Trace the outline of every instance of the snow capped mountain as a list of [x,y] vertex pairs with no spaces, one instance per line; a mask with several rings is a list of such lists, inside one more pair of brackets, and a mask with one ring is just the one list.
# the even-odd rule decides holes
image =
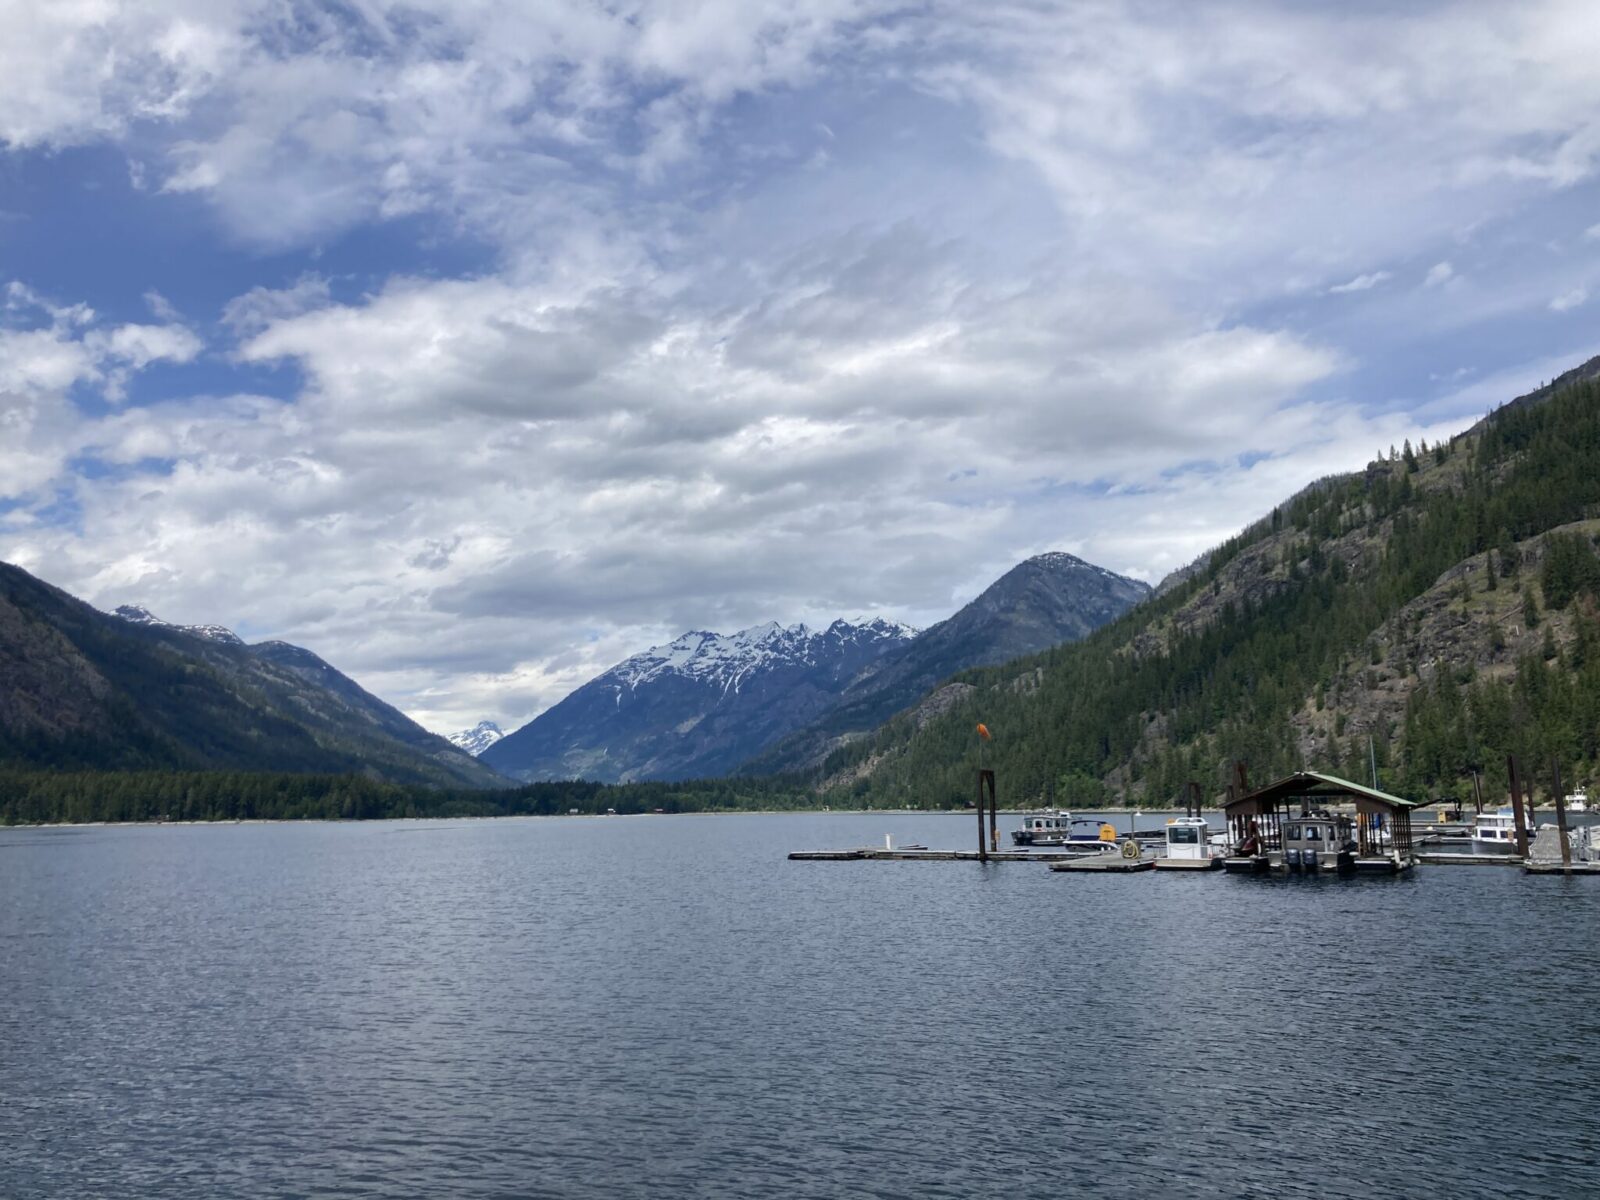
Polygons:
[[227,645],[245,646],[244,641],[227,628],[215,625],[203,625],[193,626],[177,625],[161,620],[144,607],[135,605],[122,605],[114,610],[114,615],[132,624],[164,628]]
[[598,679],[634,690],[669,673],[737,693],[744,682],[757,673],[787,664],[814,666],[838,654],[841,647],[878,645],[911,638],[917,632],[909,626],[879,618],[864,618],[853,621],[837,620],[819,633],[800,623],[786,628],[773,621],[726,635],[701,630],[687,633],[665,646],[654,647],[615,666]]
[[845,687],[878,660],[908,644],[916,631],[894,621],[871,618],[853,621],[839,620],[818,631],[804,625],[761,624],[726,635],[700,629],[633,656],[598,676],[533,721],[485,749],[481,759],[503,773],[526,780],[579,777],[606,781],[707,776],[725,772],[832,706]]
[[476,757],[505,736],[504,731],[492,720],[483,720],[471,729],[461,731],[447,735],[447,740],[470,755]]

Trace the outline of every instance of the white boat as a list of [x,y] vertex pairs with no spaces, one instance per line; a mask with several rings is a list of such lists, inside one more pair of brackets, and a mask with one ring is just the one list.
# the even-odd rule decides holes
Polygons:
[[1505,849],[1514,848],[1516,843],[1516,825],[1514,809],[1509,805],[1501,805],[1494,813],[1486,812],[1479,814],[1474,824],[1472,836],[1474,841],[1489,846]]
[[1220,866],[1225,852],[1224,839],[1212,834],[1204,817],[1185,816],[1169,819],[1164,830],[1164,854],[1157,864],[1177,868],[1181,866],[1196,869],[1208,869]]
[[1587,811],[1587,797],[1585,788],[1579,788],[1565,797],[1565,808],[1568,813],[1583,813]]

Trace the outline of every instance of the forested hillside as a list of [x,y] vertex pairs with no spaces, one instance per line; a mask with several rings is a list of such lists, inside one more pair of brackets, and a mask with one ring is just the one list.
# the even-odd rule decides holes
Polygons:
[[1591,522],[1600,516],[1600,386],[1585,380],[1512,403],[1446,444],[1393,451],[1360,473],[1322,480],[1225,544],[1147,603],[1078,644],[959,677],[937,711],[913,710],[832,756],[824,767],[823,795],[838,801],[937,804],[962,801],[973,791],[974,724],[984,720],[997,737],[987,752],[999,772],[1002,802],[1095,803],[1118,798],[1163,805],[1192,777],[1215,795],[1227,761],[1243,757],[1258,780],[1305,766],[1366,778],[1370,743],[1384,786],[1417,796],[1466,792],[1475,769],[1499,795],[1508,751],[1543,769],[1558,754],[1569,782],[1595,771],[1600,713],[1600,635],[1594,600],[1600,575]]
[[308,651],[277,642],[248,647],[237,638],[108,615],[8,564],[0,563],[0,769],[289,771],[359,773],[399,783],[494,787],[509,782],[375,697]]

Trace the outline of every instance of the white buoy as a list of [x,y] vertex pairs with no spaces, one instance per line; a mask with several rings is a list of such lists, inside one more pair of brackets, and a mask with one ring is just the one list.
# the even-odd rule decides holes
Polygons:
[[885,849],[892,851],[892,834],[885,834]]

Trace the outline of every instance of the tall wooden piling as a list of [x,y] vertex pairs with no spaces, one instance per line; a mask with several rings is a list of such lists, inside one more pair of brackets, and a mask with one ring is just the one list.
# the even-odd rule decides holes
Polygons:
[[[990,839],[986,839],[986,824],[994,844],[994,849],[998,852],[997,831],[998,818],[994,771],[980,768],[977,773],[978,856],[980,861],[988,861]],[[986,822],[986,804],[989,811],[989,818]]]
[[1568,838],[1564,793],[1559,766],[1559,760],[1553,757],[1552,766],[1553,796],[1556,810],[1558,833],[1561,849],[1563,872],[1570,874],[1572,865],[1570,844]]
[[1528,853],[1528,833],[1524,815],[1524,810],[1518,763],[1515,755],[1508,755],[1507,761],[1514,816],[1517,851],[1519,856],[1526,857]]

